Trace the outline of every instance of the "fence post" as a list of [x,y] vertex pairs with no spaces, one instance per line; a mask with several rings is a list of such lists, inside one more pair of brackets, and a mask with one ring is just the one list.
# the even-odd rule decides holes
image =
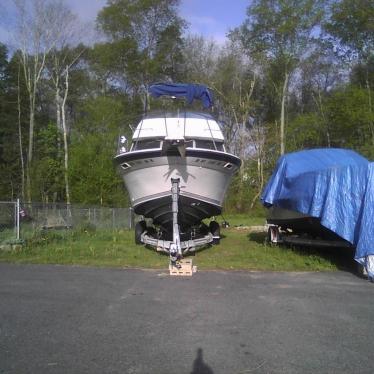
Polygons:
[[130,207],[129,210],[129,216],[128,214],[129,220],[129,229],[132,229],[132,207]]
[[16,207],[16,239],[19,240],[20,240],[20,200],[21,199],[17,198]]

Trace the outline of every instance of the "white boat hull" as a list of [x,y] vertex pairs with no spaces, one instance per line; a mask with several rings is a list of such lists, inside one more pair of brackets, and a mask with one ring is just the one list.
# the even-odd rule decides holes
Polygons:
[[187,150],[186,157],[162,155],[162,151],[156,152],[145,151],[141,152],[131,152],[116,157],[119,172],[123,178],[129,194],[131,202],[137,214],[141,214],[148,218],[152,218],[154,222],[166,228],[170,226],[172,220],[171,207],[171,179],[179,179],[180,221],[181,226],[189,226],[200,222],[205,218],[220,214],[226,192],[234,174],[240,166],[240,161],[237,157],[224,152],[210,151]]

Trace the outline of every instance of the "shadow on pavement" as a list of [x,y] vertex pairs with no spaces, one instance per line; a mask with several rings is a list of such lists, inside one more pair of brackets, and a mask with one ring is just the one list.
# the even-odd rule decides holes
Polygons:
[[203,350],[200,348],[198,348],[197,352],[197,356],[194,361],[193,366],[193,372],[192,370],[191,374],[214,374],[213,370],[205,363],[204,364],[203,355]]

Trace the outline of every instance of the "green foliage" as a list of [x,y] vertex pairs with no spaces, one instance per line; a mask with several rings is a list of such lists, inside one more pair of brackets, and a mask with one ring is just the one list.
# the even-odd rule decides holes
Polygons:
[[148,86],[151,82],[167,78],[177,78],[178,66],[181,61],[181,34],[184,27],[184,22],[177,14],[178,0],[114,0],[101,10],[97,19],[98,25],[111,41],[98,46],[97,56],[102,56],[101,60],[107,68],[112,67],[119,79],[125,80],[136,90]]
[[368,85],[372,90],[374,87],[374,53],[368,60],[364,62],[360,62],[356,65],[352,69],[350,78],[352,83],[353,84],[362,88],[367,88]]
[[63,172],[61,136],[55,124],[50,123],[45,127],[39,129],[36,135],[36,142],[35,147],[37,151],[32,166],[33,197],[39,201],[49,202],[54,201],[60,201],[64,195],[64,191]]
[[287,150],[292,151],[321,147],[328,147],[328,136],[330,141],[330,146],[335,147],[353,149],[370,159],[374,159],[373,132],[373,127],[374,117],[368,103],[368,97],[367,90],[352,86],[349,86],[333,91],[327,99],[324,109],[325,119],[318,113],[311,113],[301,114],[295,117],[289,124],[287,130]]
[[[21,188],[20,157],[18,126],[17,95],[18,93],[18,80],[19,64],[15,56],[8,62],[8,51],[5,45],[0,43],[0,200],[9,200],[21,196]],[[26,91],[21,71],[20,88],[21,110],[24,114],[27,102],[25,97]],[[20,123],[21,130],[25,131],[25,122],[28,120],[22,115]]]
[[74,131],[74,135],[78,137],[94,133],[117,133],[119,136],[119,129],[129,131],[128,124],[132,123],[134,119],[134,108],[131,107],[131,104],[127,98],[119,94],[115,96],[99,96],[88,99],[79,107],[80,117],[76,124]]
[[80,118],[73,133],[72,142],[70,148],[70,154],[69,177],[71,184],[72,201],[87,204],[128,206],[127,196],[123,184],[116,171],[113,162],[113,158],[115,154],[119,135],[130,136],[130,129],[128,125],[134,122],[134,110],[126,97],[118,95],[114,96],[99,96],[87,100],[80,108]]
[[323,118],[316,113],[306,113],[298,116],[288,124],[286,131],[286,143],[287,151],[290,152],[306,149],[324,147],[328,146],[327,142],[326,129],[323,124]]
[[[258,198],[259,189],[259,185],[257,177],[257,162],[252,160],[244,161],[242,174],[238,173],[235,175],[229,188],[224,205],[224,212],[229,214],[240,213],[248,213],[253,214],[254,212],[251,208],[254,199]],[[260,209],[259,211],[256,206],[256,212],[258,216]]]
[[329,99],[327,103],[328,113],[328,122],[331,129],[331,133],[332,145],[345,148],[351,148],[356,150],[365,156],[370,158],[374,157],[373,129],[374,114],[370,109],[368,103],[368,97],[367,90],[354,87],[348,87],[345,89],[336,91]]
[[6,46],[0,43],[0,121],[0,175],[4,176],[0,180],[0,193],[6,196],[12,194],[9,190],[9,184],[13,171],[13,167],[8,167],[16,162],[16,157],[12,155],[8,145],[12,143],[15,139],[14,132],[10,123],[9,122],[13,120],[9,103],[10,99],[9,95],[7,91],[9,82],[7,54],[7,50]]
[[87,134],[81,139],[77,140],[71,145],[70,152],[70,160],[69,176],[71,183],[71,188],[72,202],[78,202],[83,204],[87,204],[111,206],[128,206],[128,203],[122,181],[119,177],[115,169],[113,162],[114,153],[116,148],[116,142],[117,136],[112,133],[108,133],[100,134],[95,133],[91,134]]
[[340,42],[340,47],[345,48],[339,52],[349,57],[353,55],[358,55],[360,59],[368,59],[374,52],[374,8],[372,0],[335,0],[332,6],[330,19],[325,24],[326,29],[336,40]]
[[241,27],[232,35],[238,37],[241,41],[245,50],[252,54],[260,54],[272,60],[282,58],[288,71],[292,70],[292,65],[302,56],[311,37],[311,33],[316,25],[320,22],[323,14],[322,2],[313,0],[293,0],[289,1],[275,0],[253,0],[247,10],[247,18]]

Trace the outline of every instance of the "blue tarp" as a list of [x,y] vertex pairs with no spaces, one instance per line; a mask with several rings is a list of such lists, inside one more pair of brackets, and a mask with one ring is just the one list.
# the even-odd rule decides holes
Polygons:
[[356,247],[355,259],[364,266],[368,255],[374,255],[374,165],[354,151],[334,148],[309,150],[286,154],[279,159],[275,170],[263,192],[261,199],[265,206],[273,205],[303,213],[318,218],[321,224],[351,243]]
[[164,96],[179,97],[183,97],[187,99],[187,103],[190,104],[192,103],[194,99],[201,100],[205,108],[210,108],[213,104],[213,96],[210,90],[206,86],[198,84],[171,83],[159,83],[150,86],[149,91],[153,97],[157,97]]

